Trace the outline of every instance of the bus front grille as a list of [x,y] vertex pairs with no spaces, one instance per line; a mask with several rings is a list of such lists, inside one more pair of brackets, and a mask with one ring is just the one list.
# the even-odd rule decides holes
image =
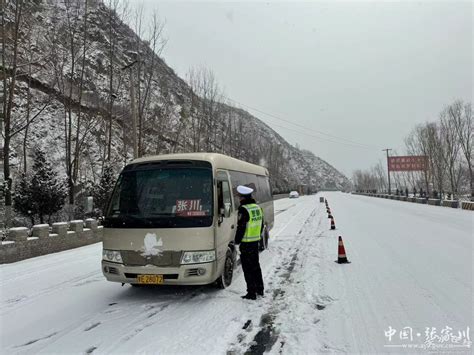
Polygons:
[[182,252],[180,251],[163,251],[160,255],[152,256],[146,256],[140,255],[144,252],[140,251],[121,251],[121,254],[124,265],[129,266],[138,266],[153,265],[161,267],[180,267]]

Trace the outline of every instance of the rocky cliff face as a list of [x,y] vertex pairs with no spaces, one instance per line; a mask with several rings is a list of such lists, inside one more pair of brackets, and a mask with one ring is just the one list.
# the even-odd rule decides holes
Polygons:
[[[217,101],[212,95],[199,96],[203,91],[189,85],[174,72],[153,50],[154,42],[141,39],[108,8],[101,1],[91,0],[87,1],[87,19],[84,2],[57,0],[36,0],[25,10],[19,44],[16,94],[12,116],[13,123],[19,127],[34,117],[30,125],[12,138],[12,166],[20,171],[24,164],[24,158],[34,146],[42,146],[60,171],[67,171],[67,155],[77,164],[76,185],[81,186],[88,180],[97,180],[105,161],[109,161],[119,170],[124,163],[132,159],[132,137],[131,90],[133,86],[135,108],[139,137],[138,147],[141,155],[196,151],[215,151],[269,167],[275,192],[287,191],[301,185],[311,186],[315,189],[327,188],[344,189],[349,183],[347,178],[330,165],[310,152],[300,150],[292,146],[267,125],[247,112]],[[7,31],[11,34],[14,29],[14,8],[6,10]],[[7,46],[6,56],[11,60],[13,48],[10,42]],[[11,68],[7,59],[5,73],[12,75]],[[133,62],[131,69],[125,68]]]

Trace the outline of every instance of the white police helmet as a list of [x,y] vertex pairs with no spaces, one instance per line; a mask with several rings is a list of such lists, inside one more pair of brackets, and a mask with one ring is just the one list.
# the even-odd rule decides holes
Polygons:
[[237,192],[241,195],[251,195],[254,190],[251,188],[246,186],[240,185],[237,188]]

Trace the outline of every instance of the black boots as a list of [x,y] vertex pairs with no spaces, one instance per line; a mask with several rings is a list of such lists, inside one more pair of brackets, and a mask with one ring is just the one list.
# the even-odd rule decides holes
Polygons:
[[245,295],[240,297],[243,299],[257,300],[256,299],[256,295],[264,297],[264,292],[263,290],[261,291],[257,291],[257,293],[248,293]]
[[243,299],[256,300],[256,294],[247,293],[246,295],[240,297]]

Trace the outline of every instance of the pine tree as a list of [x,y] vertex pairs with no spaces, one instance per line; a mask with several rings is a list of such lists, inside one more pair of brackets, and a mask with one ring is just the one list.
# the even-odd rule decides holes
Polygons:
[[59,178],[57,173],[53,169],[51,165],[47,160],[43,151],[37,148],[34,152],[34,165],[33,163],[31,178],[25,175],[22,175],[15,191],[15,209],[24,215],[29,216],[34,224],[34,216],[38,216],[41,223],[44,223],[44,217],[48,215],[48,220],[51,215],[57,212],[63,207],[67,193],[66,190],[65,182]]
[[92,191],[92,195],[94,200],[94,205],[100,210],[103,215],[107,207],[108,202],[113,190],[115,183],[116,178],[113,170],[110,165],[105,165],[104,169],[98,185],[94,186]]
[[65,198],[67,194],[65,184],[63,180],[59,179],[58,174],[53,169],[50,163],[46,159],[44,152],[40,149],[35,149],[33,169],[33,175],[31,180],[32,198],[35,211],[39,216],[41,223],[44,223],[44,217],[46,214],[49,218],[54,213],[59,211],[63,206],[65,202]]
[[29,216],[33,225],[35,224],[34,217],[32,213],[31,198],[32,200],[31,191],[31,182],[29,176],[24,173],[22,173],[19,178],[18,182],[15,186],[14,201],[14,209],[18,212],[25,216]]

